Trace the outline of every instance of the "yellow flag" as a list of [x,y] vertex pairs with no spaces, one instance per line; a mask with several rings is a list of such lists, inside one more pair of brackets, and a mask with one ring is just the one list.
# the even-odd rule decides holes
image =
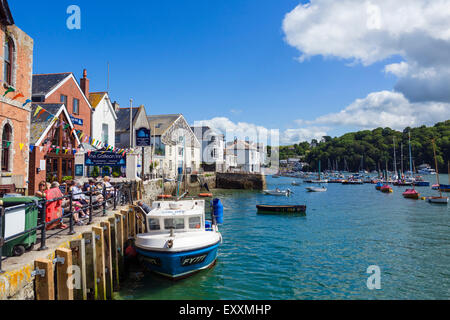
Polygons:
[[19,145],[21,151],[23,149],[24,145],[25,144],[21,143]]
[[38,106],[34,114],[34,117],[36,117],[36,115],[40,112],[38,111],[42,110],[42,107]]

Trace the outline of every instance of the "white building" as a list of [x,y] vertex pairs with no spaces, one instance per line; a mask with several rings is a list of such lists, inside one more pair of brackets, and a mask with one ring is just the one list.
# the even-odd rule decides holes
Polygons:
[[258,149],[255,145],[245,141],[236,140],[233,142],[228,142],[226,150],[227,154],[234,154],[237,158],[237,165],[240,170],[244,172],[253,173],[261,173],[261,157],[259,153]]
[[115,136],[117,116],[109,97],[108,92],[97,92],[89,94],[89,100],[94,111],[92,117],[92,138],[96,140],[102,141],[103,143],[113,147],[115,147]]
[[185,168],[188,174],[198,172],[201,164],[201,145],[199,141],[184,118],[182,114],[173,114],[171,115],[161,115],[149,116],[148,120],[151,132],[151,138],[153,150],[153,163],[157,162],[155,167],[158,174],[163,175],[168,178],[177,178],[179,168]]
[[197,138],[201,144],[202,167],[207,171],[222,172],[226,171],[225,160],[225,136],[206,126],[200,127],[191,127],[192,130]]
[[234,153],[234,151],[229,151],[225,149],[224,151],[225,161],[225,171],[228,172],[232,172],[236,170],[238,170],[237,156]]

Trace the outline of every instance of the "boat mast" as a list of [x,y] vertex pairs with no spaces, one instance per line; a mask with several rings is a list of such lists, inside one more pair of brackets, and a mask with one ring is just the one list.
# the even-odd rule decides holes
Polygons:
[[401,171],[402,177],[404,172],[403,161],[403,143],[401,143]]
[[[395,136],[393,137],[394,151],[394,175],[398,174],[397,173],[397,169],[396,156],[396,151]],[[400,176],[399,178],[401,178]]]
[[318,179],[320,182],[321,178],[321,160],[319,160],[319,166]]
[[436,170],[437,182],[439,187],[438,187],[440,194],[440,198],[442,198],[442,190],[440,186],[439,176],[438,165],[437,159],[436,152],[435,140],[434,139],[432,140],[433,146],[434,156],[435,160]]
[[412,156],[411,141],[411,133],[409,130],[409,148],[410,164],[410,168],[411,176],[412,178],[414,174],[413,171]]

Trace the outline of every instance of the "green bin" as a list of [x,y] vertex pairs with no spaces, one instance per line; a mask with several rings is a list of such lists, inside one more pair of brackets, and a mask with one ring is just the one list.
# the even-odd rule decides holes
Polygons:
[[[36,202],[41,199],[34,197],[13,197],[0,199],[0,201],[5,209],[2,226],[5,240],[17,234],[36,228],[37,225],[39,209]],[[3,248],[3,255],[8,257],[15,256],[21,256],[27,250],[31,250],[33,246],[36,242],[37,234],[36,230],[6,242]]]

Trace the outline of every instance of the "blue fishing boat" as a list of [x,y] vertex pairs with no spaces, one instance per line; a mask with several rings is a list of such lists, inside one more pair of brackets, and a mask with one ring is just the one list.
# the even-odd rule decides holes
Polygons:
[[223,222],[223,208],[219,200],[215,198],[213,207],[212,222],[205,220],[205,200],[168,201],[154,202],[150,212],[145,215],[143,214],[146,224],[146,229],[145,233],[137,235],[135,244],[140,261],[151,271],[174,280],[185,278],[197,272],[214,266],[217,260],[218,250],[223,238],[218,229],[218,224]]
[[376,187],[375,185],[376,190],[381,190],[381,188],[382,188],[384,184],[381,182],[377,182]]

